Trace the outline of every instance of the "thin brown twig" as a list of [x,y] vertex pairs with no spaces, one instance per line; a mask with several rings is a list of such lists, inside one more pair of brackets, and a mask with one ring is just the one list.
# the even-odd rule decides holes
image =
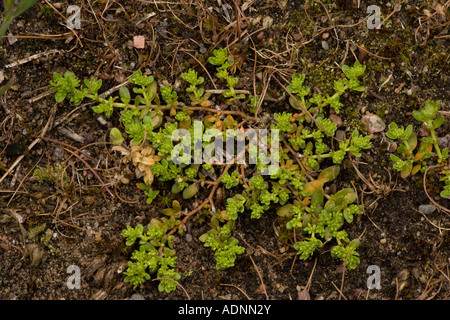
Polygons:
[[252,300],[239,286],[231,284],[219,283],[219,285],[224,286],[234,287],[235,288],[239,290],[248,300]]
[[[42,140],[43,137],[47,132],[49,130],[52,128],[53,119],[57,109],[57,105],[56,105],[51,109],[49,118],[46,124],[41,133],[41,137],[36,138],[27,148],[28,152],[38,143]],[[14,168],[18,165],[25,156],[26,155],[20,155],[16,160],[6,172],[0,179],[0,184],[7,176],[7,175],[11,173]]]
[[266,287],[263,280],[262,276],[256,264],[252,258],[250,254],[249,257],[251,260],[254,266],[260,280],[261,284],[262,287],[267,300],[269,300],[269,298],[267,292]]

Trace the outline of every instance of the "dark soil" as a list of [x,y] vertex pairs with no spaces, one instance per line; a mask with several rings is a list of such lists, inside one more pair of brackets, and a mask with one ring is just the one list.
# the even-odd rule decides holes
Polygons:
[[[45,2],[39,2],[15,20],[7,33],[14,35],[16,43],[5,37],[0,52],[0,70],[6,78],[16,77],[15,85],[0,100],[0,176],[4,176],[0,185],[0,299],[129,299],[135,292],[147,299],[187,299],[181,287],[169,294],[159,293],[156,281],[149,281],[135,290],[124,281],[123,271],[130,256],[120,232],[128,225],[146,224],[154,217],[159,217],[163,203],[145,204],[145,195],[137,189],[134,174],[107,145],[109,128],[118,125],[118,114],[102,123],[87,103],[77,107],[68,102],[56,104],[49,85],[53,72],[73,71],[80,79],[95,76],[104,79],[101,93],[119,84],[138,69],[152,72],[157,80],[175,83],[179,74],[191,66],[200,72],[213,48],[228,46],[238,65],[239,88],[253,92],[253,78],[259,94],[270,66],[285,71],[286,79],[294,72],[306,74],[308,86],[327,93],[338,76],[339,65],[350,64],[357,58],[368,67],[363,81],[368,93],[346,97],[342,117],[347,135],[355,128],[368,132],[360,120],[368,112],[381,116],[386,123],[413,124],[418,133],[421,125],[412,118],[411,112],[422,107],[427,99],[441,101],[441,110],[450,111],[450,84],[449,7],[434,1],[408,1],[376,30],[367,29],[367,1],[245,1],[252,4],[242,12],[239,42],[234,1],[182,1],[179,5],[150,1],[90,2],[75,1],[54,3],[54,9]],[[365,213],[346,229],[352,238],[360,237],[360,265],[354,270],[344,272],[339,260],[331,258],[327,246],[310,260],[302,261],[295,257],[294,250],[279,238],[281,224],[274,211],[257,220],[242,215],[237,222],[235,235],[247,250],[230,269],[217,271],[212,251],[197,239],[209,228],[196,217],[189,219],[186,232],[176,238],[177,270],[183,276],[180,283],[192,299],[247,299],[240,289],[253,299],[298,299],[298,294],[310,281],[310,299],[448,299],[450,292],[450,271],[449,214],[440,209],[426,215],[418,211],[419,206],[431,203],[424,190],[422,173],[402,180],[394,170],[382,142],[385,133],[374,133],[373,148],[364,155],[358,168],[368,178],[370,172],[378,185],[389,185],[388,168],[396,185],[388,194],[364,194]],[[270,117],[271,113],[292,109],[282,96],[283,90],[272,79],[267,96],[279,102],[264,101],[260,114]],[[32,174],[35,166],[62,165],[68,181],[40,182]],[[450,208],[450,200],[438,196],[443,187],[437,170],[429,170],[426,181],[429,196],[445,208]],[[365,187],[350,163],[343,166],[336,187]],[[82,29],[70,31],[62,18],[71,3],[82,7]],[[116,195],[112,199],[86,165],[66,150],[68,145],[82,149],[88,156],[83,157]],[[377,265],[381,271],[381,289],[367,290],[367,267]],[[51,237],[47,245],[38,239],[29,239],[26,233],[44,223]],[[80,266],[81,289],[67,289],[70,265]],[[194,198],[181,204],[189,210],[197,207],[210,192],[205,188]],[[395,10],[390,2],[378,1],[383,20]],[[134,35],[145,35],[146,47],[142,51],[133,47]],[[441,138],[450,133],[450,116],[437,133]],[[35,139],[42,135],[47,138],[29,148]],[[68,136],[67,129],[77,134],[79,142]],[[129,184],[119,183],[122,176],[131,179]],[[258,52],[256,69],[254,47]],[[221,2],[228,10],[218,9]],[[213,67],[206,65],[212,75]]]

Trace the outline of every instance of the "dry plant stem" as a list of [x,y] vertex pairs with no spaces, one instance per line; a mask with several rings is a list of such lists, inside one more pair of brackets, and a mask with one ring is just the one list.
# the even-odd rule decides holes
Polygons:
[[450,216],[450,210],[437,203],[429,194],[427,190],[426,183],[426,179],[428,171],[431,169],[443,167],[445,165],[435,165],[427,168],[424,173],[423,180],[423,187],[426,194],[430,201],[437,207],[443,211],[449,216]]
[[262,276],[256,264],[252,258],[250,254],[249,257],[251,260],[254,266],[260,280],[262,288],[263,288],[264,292],[265,295],[267,300],[270,300],[268,296],[265,284],[264,284]]
[[74,156],[76,157],[83,162],[94,175],[99,181],[100,183],[106,190],[110,195],[113,199],[115,197],[114,195],[106,185],[100,177],[90,165],[82,158],[77,154],[71,150],[64,147],[61,148],[63,149],[70,153]]
[[239,290],[248,300],[252,300],[241,288],[236,285],[231,284],[219,283],[219,285],[224,286],[234,287],[235,288]]
[[440,234],[442,234],[442,230],[449,231],[450,231],[450,228],[444,228],[439,226],[435,224],[431,221],[428,218],[424,213],[418,210],[413,207],[411,207],[414,211],[418,212],[433,226],[438,229]]
[[[47,132],[49,130],[53,127],[52,126],[53,121],[57,108],[56,104],[51,110],[50,112],[50,116],[46,124],[41,133],[41,137],[39,137],[32,142],[27,148],[28,152],[38,143],[42,140],[43,137]],[[20,162],[25,156],[26,155],[22,155],[17,158],[17,159],[13,164],[0,179],[0,185],[7,176],[8,174],[12,172],[12,171]]]
[[[20,182],[18,187],[17,187],[15,192],[14,193],[11,197],[6,206],[7,208],[10,205],[11,201],[12,201],[19,190],[23,183],[30,174],[36,167],[40,162],[43,156],[44,156],[43,154],[40,158],[26,175]],[[28,193],[28,190],[27,192],[24,193]]]
[[311,273],[309,277],[306,285],[304,289],[305,292],[309,292],[311,286],[312,280],[313,275],[316,267],[317,261],[317,257],[314,262],[314,263]]
[[199,206],[190,212],[186,214],[179,227],[177,228],[181,228],[184,224],[185,225],[188,219],[193,215],[201,210],[206,204],[210,203],[212,207],[214,207],[214,203],[213,198],[216,191],[225,173],[229,170],[232,165],[233,164],[227,164],[223,172],[219,178],[214,184],[212,189],[207,199],[205,199],[203,203]]

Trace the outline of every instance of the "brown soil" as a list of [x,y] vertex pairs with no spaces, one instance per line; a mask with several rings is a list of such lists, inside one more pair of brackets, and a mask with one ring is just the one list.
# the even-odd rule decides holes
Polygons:
[[[117,114],[103,124],[87,103],[77,107],[68,102],[56,104],[49,85],[53,72],[73,71],[81,80],[94,75],[103,79],[103,92],[123,82],[132,72],[141,68],[152,72],[159,81],[166,80],[173,84],[180,73],[193,66],[200,72],[199,63],[204,64],[213,48],[229,46],[235,60],[242,63],[236,73],[239,78],[239,89],[253,90],[253,78],[260,93],[270,66],[285,70],[287,75],[297,72],[305,73],[316,90],[328,91],[337,76],[338,64],[352,64],[357,56],[368,68],[363,80],[367,93],[346,98],[342,119],[349,132],[354,128],[366,130],[360,121],[366,111],[380,115],[387,124],[394,121],[401,125],[413,124],[418,131],[421,125],[410,116],[412,111],[421,107],[427,99],[441,100],[441,110],[450,111],[450,52],[448,32],[450,17],[449,7],[433,1],[409,1],[396,13],[392,5],[379,1],[383,19],[389,16],[379,30],[369,30],[364,20],[369,1],[258,1],[238,1],[252,4],[242,12],[240,23],[241,41],[236,26],[236,11],[233,1],[183,1],[178,5],[149,1],[96,2],[91,7],[87,1],[59,2],[53,8],[40,1],[13,22],[8,31],[18,40],[12,44],[5,38],[0,53],[0,69],[7,79],[15,75],[15,84],[0,100],[0,176],[20,160],[0,184],[0,299],[127,299],[137,292],[147,299],[187,299],[185,292],[180,288],[170,294],[158,293],[157,282],[150,281],[135,290],[124,281],[122,270],[130,257],[120,232],[128,225],[144,224],[160,215],[161,203],[145,204],[145,195],[137,189],[132,168],[120,164],[120,158],[101,142],[108,141],[109,128],[118,124]],[[176,237],[177,271],[183,275],[180,283],[192,299],[247,299],[240,289],[252,299],[265,299],[264,285],[269,299],[296,299],[311,277],[309,292],[311,299],[448,299],[450,292],[450,270],[449,215],[440,209],[426,215],[417,211],[420,205],[429,204],[421,173],[403,180],[392,169],[388,152],[381,146],[382,134],[374,134],[372,141],[374,147],[364,155],[358,170],[367,177],[372,173],[377,183],[386,185],[389,180],[385,167],[390,171],[397,190],[385,195],[364,195],[365,213],[346,229],[352,238],[360,237],[360,265],[343,276],[340,261],[331,258],[327,246],[310,260],[300,261],[278,237],[276,213],[272,212],[257,220],[242,216],[237,222],[235,234],[247,251],[237,259],[235,268],[216,271],[213,252],[197,239],[209,228],[194,218],[188,220],[186,233]],[[64,164],[70,183],[64,188],[58,183],[38,182],[31,172],[37,166]],[[450,208],[450,200],[438,197],[443,185],[437,170],[428,172],[427,189],[431,197],[443,207]],[[70,3],[82,7],[82,28],[71,33],[62,19]],[[90,157],[84,157],[116,195],[112,199],[85,163],[64,149],[64,144],[83,149]],[[349,163],[342,166],[337,187],[365,186]],[[30,240],[22,233],[44,223],[52,236],[47,246],[37,239]],[[81,290],[71,290],[66,287],[67,267],[77,265],[81,270]],[[369,265],[378,265],[381,271],[381,289],[367,290],[367,269]],[[261,113],[269,116],[275,111],[291,110],[286,99],[277,102],[265,101]],[[197,207],[210,192],[205,188],[194,199],[182,203],[188,210]],[[284,91],[272,79],[267,95],[278,99]],[[133,48],[134,35],[146,36],[146,47],[143,51]],[[437,132],[442,138],[450,131],[450,121],[447,115],[445,123]],[[33,242],[39,247],[44,256],[29,258]],[[82,138],[81,142],[68,137],[63,128],[71,130]],[[127,185],[118,182],[118,176],[125,176],[132,181]],[[33,59],[13,67],[7,66],[28,57]],[[41,134],[47,138],[28,149]],[[162,194],[169,191],[168,186],[158,185]],[[220,2],[226,5],[227,11],[217,9]],[[258,52],[255,74],[254,46]]]

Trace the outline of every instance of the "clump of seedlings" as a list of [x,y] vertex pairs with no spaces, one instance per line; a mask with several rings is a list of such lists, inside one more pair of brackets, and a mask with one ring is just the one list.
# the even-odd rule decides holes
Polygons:
[[[412,116],[417,120],[422,122],[425,128],[429,131],[430,135],[422,138],[419,144],[417,136],[413,131],[413,126],[409,124],[406,128],[400,127],[394,122],[390,123],[389,130],[385,135],[392,140],[399,140],[403,143],[397,149],[395,154],[391,154],[390,158],[394,163],[393,168],[401,173],[401,177],[405,178],[418,172],[418,171],[425,172],[429,166],[430,162],[435,165],[443,165],[449,157],[449,147],[442,149],[438,145],[440,138],[436,135],[436,130],[443,125],[445,119],[443,115],[438,115],[440,105],[439,101],[426,100],[424,108],[413,111]],[[444,189],[441,193],[441,197],[447,197],[449,193],[450,189],[448,180],[450,175],[449,170],[443,170],[444,177],[442,179],[445,183]],[[418,145],[419,145],[418,151],[414,153]]]

